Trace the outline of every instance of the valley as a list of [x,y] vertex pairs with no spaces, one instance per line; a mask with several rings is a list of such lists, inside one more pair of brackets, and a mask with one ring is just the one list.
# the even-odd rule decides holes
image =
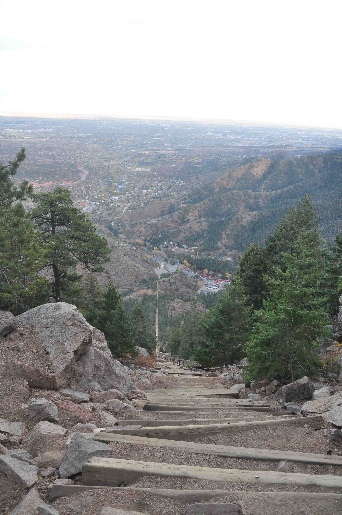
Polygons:
[[342,130],[248,125],[233,123],[166,120],[92,119],[70,119],[0,117],[0,162],[5,163],[12,159],[23,146],[26,150],[26,159],[21,165],[15,179],[18,183],[27,178],[37,192],[49,191],[60,185],[70,189],[75,205],[84,211],[110,243],[112,258],[99,278],[102,285],[112,281],[125,298],[141,299],[152,329],[154,324],[157,281],[159,277],[159,309],[162,340],[168,337],[162,321],[185,313],[194,300],[207,307],[222,290],[239,262],[239,257],[252,241],[263,243],[283,215],[308,192],[318,212],[321,232],[326,241],[331,241],[338,232],[342,218],[341,203],[342,179]]

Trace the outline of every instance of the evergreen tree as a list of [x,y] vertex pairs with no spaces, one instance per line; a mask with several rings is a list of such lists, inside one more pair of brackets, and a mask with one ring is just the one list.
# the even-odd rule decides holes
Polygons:
[[49,257],[47,264],[51,268],[53,277],[52,288],[52,296],[56,302],[61,301],[63,297],[74,281],[78,281],[81,277],[76,271],[76,265],[80,263],[90,271],[101,271],[103,263],[108,260],[109,250],[106,240],[96,233],[95,228],[80,210],[73,206],[70,191],[64,188],[58,187],[53,192],[37,194],[34,198],[37,206],[32,212],[32,218],[37,226],[42,231]]
[[22,182],[19,187],[14,185],[11,178],[17,173],[20,163],[24,161],[25,157],[25,150],[23,147],[12,162],[11,160],[7,165],[0,164],[0,205],[2,209],[10,207],[15,200],[22,200],[32,194],[32,186],[26,181]]
[[25,158],[25,152],[23,148],[17,155],[14,161],[10,161],[7,165],[0,164],[0,309],[10,309],[13,313],[17,314],[48,299],[46,280],[38,274],[44,266],[44,254],[42,240],[35,230],[21,202],[32,193],[32,188],[25,180],[18,187],[13,184],[12,178],[16,173],[20,164]]
[[0,309],[9,309],[16,314],[48,300],[48,281],[38,274],[43,269],[45,259],[42,241],[39,234],[35,230],[22,204],[19,202],[6,209],[0,209]]
[[94,273],[90,273],[84,276],[83,276],[80,287],[80,293],[75,303],[87,320],[90,316],[95,316],[95,314],[99,308],[104,291]]
[[127,311],[129,317],[131,322],[133,334],[133,341],[135,347],[140,347],[144,348],[151,354],[155,353],[156,347],[156,339],[154,335],[148,327],[147,321],[143,311],[141,303],[136,301],[130,305]]
[[86,317],[88,322],[95,327],[101,330],[105,335],[109,347],[112,353],[115,358],[121,358],[128,354],[134,358],[137,354],[137,349],[134,340],[134,331],[129,317],[125,309],[121,298],[114,285],[110,284],[104,293],[100,301],[92,312],[88,312]]
[[221,366],[231,364],[241,359],[249,336],[251,324],[251,310],[247,306],[243,288],[239,281],[237,281],[227,288],[226,292],[218,301],[213,308],[206,313],[203,318],[202,325],[203,337],[196,349],[195,355],[195,359],[205,366]]
[[323,251],[323,265],[324,275],[321,287],[322,294],[326,299],[326,307],[328,315],[333,319],[337,314],[339,310],[339,300],[342,290],[342,284],[340,284],[340,280],[342,273],[342,245],[341,247],[342,239],[339,243],[339,239],[337,235],[335,242],[335,245],[331,245]]
[[288,211],[278,224],[274,232],[266,241],[264,253],[268,268],[266,273],[271,276],[271,267],[283,267],[283,257],[285,253],[290,255],[294,252],[297,252],[297,238],[305,231],[317,231],[318,222],[317,219],[317,213],[309,195],[307,195],[297,203],[298,204]]
[[272,271],[272,277],[266,278],[269,292],[268,297],[264,302],[263,308],[258,312],[257,322],[253,330],[247,350],[249,364],[246,370],[247,379],[275,378],[281,380],[292,381],[306,375],[315,375],[319,369],[319,361],[316,353],[316,349],[323,337],[328,334],[327,329],[328,320],[324,307],[325,300],[322,296],[319,287],[323,275],[319,233],[317,228],[309,231],[303,230],[291,244],[291,251],[282,255],[282,267],[275,267]]
[[252,310],[259,310],[262,306],[263,301],[265,297],[267,289],[264,279],[264,275],[267,270],[267,263],[264,249],[257,243],[253,243],[247,248],[246,252],[242,255],[236,275],[243,285],[246,297],[246,303],[254,309]]

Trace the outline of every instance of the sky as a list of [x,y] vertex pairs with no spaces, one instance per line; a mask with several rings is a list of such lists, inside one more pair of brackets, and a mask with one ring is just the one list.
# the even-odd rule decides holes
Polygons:
[[0,0],[0,114],[93,115],[133,117],[154,117],[246,121],[293,125],[342,128],[341,75],[341,0]]

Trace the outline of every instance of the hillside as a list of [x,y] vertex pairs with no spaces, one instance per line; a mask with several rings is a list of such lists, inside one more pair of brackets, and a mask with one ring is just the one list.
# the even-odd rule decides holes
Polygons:
[[[320,227],[323,237],[328,240],[333,239],[339,228],[342,217],[341,202],[342,172],[342,150],[291,158],[277,154],[267,158],[257,158],[244,165],[228,171],[209,183],[194,190],[171,215],[156,218],[153,222],[154,228],[154,243],[161,243],[165,241],[179,241],[185,244],[198,247],[202,251],[213,254],[234,254],[243,252],[247,245],[254,241],[263,241],[272,231],[280,219],[290,207],[306,194],[310,195],[318,211]],[[139,223],[135,223],[135,229],[139,228]]]

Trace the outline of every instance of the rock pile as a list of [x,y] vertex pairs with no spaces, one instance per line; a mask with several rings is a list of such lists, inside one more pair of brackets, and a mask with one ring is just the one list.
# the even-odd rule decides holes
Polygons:
[[[56,514],[56,510],[45,502],[46,482],[58,477],[67,478],[77,475],[86,461],[92,456],[107,457],[110,451],[108,445],[93,441],[89,438],[102,429],[115,426],[118,415],[122,418],[134,416],[137,406],[144,402],[145,394],[132,380],[133,373],[112,357],[103,334],[88,324],[76,307],[64,302],[39,306],[16,317],[7,312],[0,312],[0,513],[47,513]],[[151,384],[153,374],[139,372],[140,382]]]

